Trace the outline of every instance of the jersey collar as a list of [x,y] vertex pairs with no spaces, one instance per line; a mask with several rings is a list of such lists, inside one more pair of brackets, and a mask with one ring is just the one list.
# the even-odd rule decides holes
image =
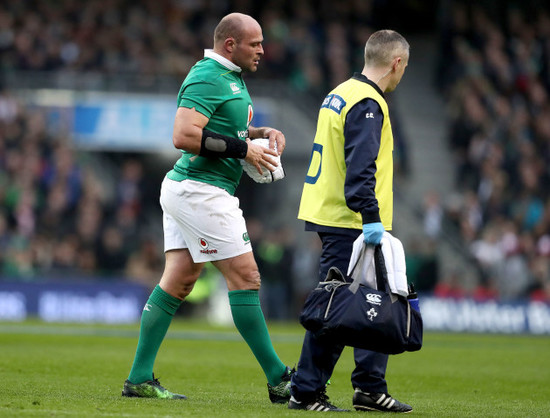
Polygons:
[[366,83],[370,85],[384,98],[384,94],[378,85],[371,80],[367,78],[364,74],[357,72],[355,72],[352,78]]
[[205,48],[204,53],[205,58],[209,58],[213,59],[225,67],[233,71],[241,73],[242,69],[241,68],[233,63],[229,60],[222,56],[216,53],[211,49],[206,49]]

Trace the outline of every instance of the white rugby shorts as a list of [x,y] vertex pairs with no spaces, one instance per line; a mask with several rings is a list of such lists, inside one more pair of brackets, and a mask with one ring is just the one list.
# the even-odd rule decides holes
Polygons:
[[224,189],[205,183],[189,180],[178,182],[165,177],[162,183],[160,197],[160,202],[163,212],[164,246],[165,252],[170,250],[188,248],[195,263],[220,260],[234,257],[252,251],[251,245],[242,211],[239,207],[239,199],[231,195]]

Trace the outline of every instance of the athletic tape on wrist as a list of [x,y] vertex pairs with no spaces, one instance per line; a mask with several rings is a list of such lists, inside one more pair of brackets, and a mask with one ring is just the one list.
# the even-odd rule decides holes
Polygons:
[[215,133],[204,128],[201,141],[201,149],[199,155],[201,156],[213,158],[232,158],[245,159],[248,149],[248,145],[246,141]]

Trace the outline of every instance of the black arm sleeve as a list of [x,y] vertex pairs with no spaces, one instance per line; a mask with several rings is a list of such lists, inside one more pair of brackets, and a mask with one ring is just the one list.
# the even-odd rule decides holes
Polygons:
[[234,158],[245,159],[248,150],[248,146],[247,142],[240,139],[218,134],[209,130],[203,129],[201,144],[201,149],[199,155],[201,156],[213,158]]
[[377,102],[371,99],[366,99],[354,105],[347,115],[344,131],[345,143],[344,147],[346,167],[346,175],[344,188],[346,201],[349,208],[356,212],[361,212],[363,223],[380,222],[378,202],[375,193],[376,180],[375,175],[377,169],[376,162],[380,148],[383,114]]

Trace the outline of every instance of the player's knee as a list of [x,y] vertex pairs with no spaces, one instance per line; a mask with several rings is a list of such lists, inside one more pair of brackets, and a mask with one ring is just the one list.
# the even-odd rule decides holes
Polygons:
[[179,299],[183,300],[190,294],[193,289],[197,279],[194,274],[190,275],[171,275],[165,274],[161,279],[160,283],[162,288],[168,293],[173,296]]
[[194,283],[190,284],[182,284],[180,288],[178,290],[178,294],[179,295],[175,296],[183,300],[184,299],[190,294],[194,287]]
[[260,288],[261,283],[261,279],[259,271],[257,269],[253,269],[253,270],[248,271],[243,277],[245,284],[248,290],[259,290]]
[[190,294],[194,287],[194,283],[192,284],[172,283],[168,285],[164,284],[164,287],[161,280],[161,286],[165,292],[178,299],[183,300]]

